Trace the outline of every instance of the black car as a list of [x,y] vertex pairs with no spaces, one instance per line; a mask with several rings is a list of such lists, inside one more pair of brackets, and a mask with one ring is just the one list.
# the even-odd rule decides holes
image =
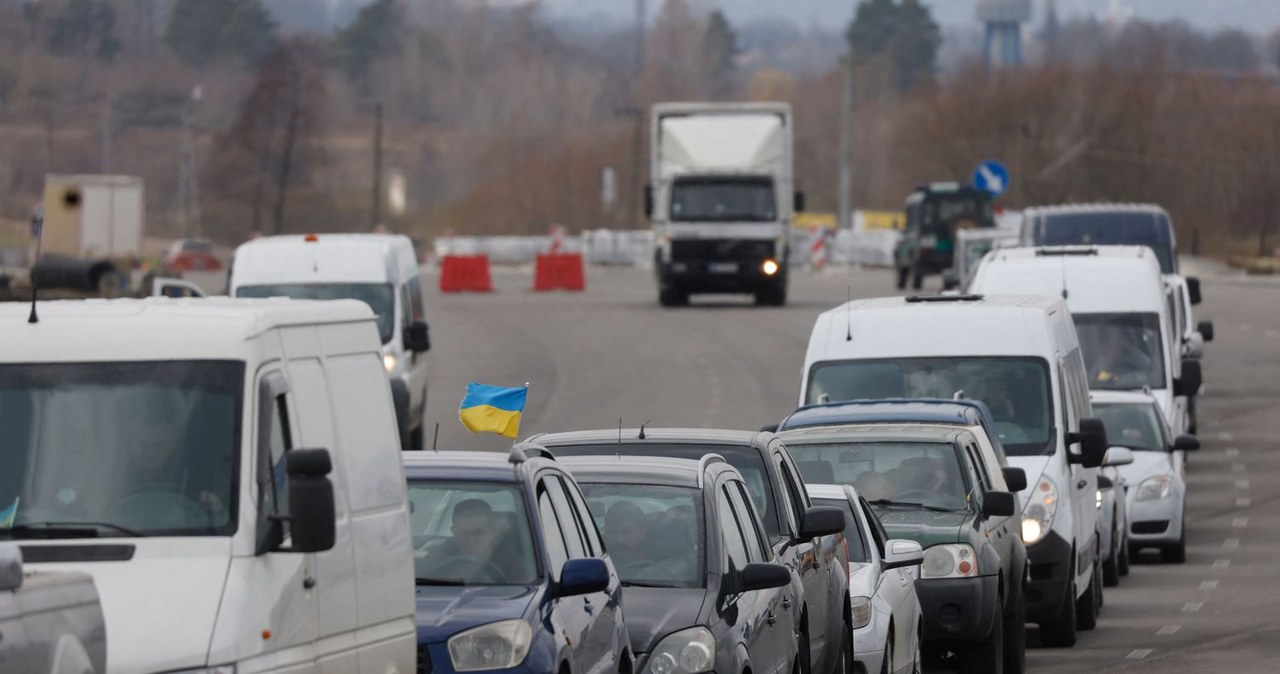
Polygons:
[[677,674],[797,671],[799,661],[794,619],[784,604],[792,576],[788,569],[776,562],[742,475],[718,455],[710,454],[699,460],[620,456],[570,457],[561,460],[578,482],[622,579],[626,618],[639,674]]

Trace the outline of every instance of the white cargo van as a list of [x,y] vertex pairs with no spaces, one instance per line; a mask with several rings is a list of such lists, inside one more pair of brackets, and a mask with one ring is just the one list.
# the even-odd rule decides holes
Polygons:
[[1169,426],[1177,434],[1189,433],[1188,399],[1200,392],[1200,361],[1181,358],[1180,336],[1175,330],[1175,317],[1169,312],[1175,303],[1160,272],[1157,256],[1146,246],[1064,246],[997,250],[986,255],[968,290],[979,294],[1028,293],[1064,298],[1073,316],[1089,375],[1088,384],[1091,390],[1150,390],[1158,401]]
[[430,347],[422,293],[421,277],[412,242],[407,236],[386,234],[311,234],[266,237],[247,242],[236,249],[229,274],[228,294],[234,297],[259,297],[284,296],[299,299],[358,299],[369,305],[377,315],[385,369],[391,380],[404,449],[423,449],[428,380],[426,353]]
[[806,356],[799,401],[801,405],[849,400],[895,398],[970,398],[984,401],[990,410],[1010,464],[1025,471],[1030,491],[1024,500],[1022,534],[1029,560],[1029,580],[1024,589],[1028,622],[1039,623],[1045,645],[1068,646],[1075,643],[1077,625],[1087,629],[1095,623],[1101,592],[1098,556],[1096,476],[1108,446],[1102,424],[1092,417],[1084,363],[1070,315],[1061,298],[1030,296],[983,297],[970,295],[939,296],[856,300],[821,314],[813,329]]
[[28,304],[0,304],[0,512],[12,508],[13,519],[0,529],[0,538],[18,541],[28,570],[80,571],[92,575],[102,601],[111,672],[413,672],[415,664],[414,584],[408,506],[393,409],[373,313],[360,302],[153,298],[40,303],[37,323],[28,323]]

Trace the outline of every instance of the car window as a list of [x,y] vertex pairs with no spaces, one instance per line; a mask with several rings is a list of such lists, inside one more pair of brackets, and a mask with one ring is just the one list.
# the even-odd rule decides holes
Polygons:
[[550,494],[552,505],[565,540],[570,560],[588,556],[584,533],[565,492],[559,478],[555,476],[549,476],[543,480]]
[[[795,456],[802,457],[801,465],[805,482],[818,484],[825,480],[836,484],[851,485],[863,496],[879,506],[896,502],[921,504],[929,507],[966,510],[970,483],[961,467],[962,461],[955,445],[951,442],[876,440],[858,442],[837,440],[823,443],[793,443],[791,449]],[[815,476],[820,472],[824,474],[821,478]]]
[[865,499],[860,497],[859,504],[862,509],[863,515],[867,522],[871,531],[872,541],[877,552],[882,559],[885,556],[886,548],[886,542],[889,538],[873,508],[867,503]]
[[993,453],[989,450],[984,448],[981,443],[974,443],[973,452],[986,477],[987,489],[995,491],[1008,491],[1008,487],[1004,477],[1003,470]]
[[745,542],[749,559],[753,562],[765,562],[770,561],[771,555],[767,548],[763,532],[760,527],[757,514],[749,504],[750,500],[744,485],[737,481],[727,481],[725,485],[736,513],[745,538]]
[[855,505],[847,498],[814,498],[814,504],[839,508],[844,511],[846,523],[844,533],[844,539],[848,542],[849,554],[849,562],[854,563],[867,563],[871,561],[868,550],[868,545],[860,522],[855,512]]
[[616,484],[604,482],[578,482],[590,508],[590,515],[597,523],[607,545],[606,549],[623,583],[643,586],[692,588],[705,586],[704,492],[696,488],[637,484]]
[[970,503],[980,503],[983,499],[983,493],[991,489],[990,482],[981,466],[981,462],[977,455],[977,448],[969,443],[965,448],[964,453],[965,459],[964,463],[971,487],[970,492]]
[[601,556],[605,551],[596,522],[592,517],[590,508],[585,502],[580,491],[572,481],[562,480],[562,485],[565,491],[569,496],[582,521],[582,525],[591,556]]
[[730,568],[737,570],[745,568],[749,559],[743,534],[732,508],[727,490],[723,486],[716,490],[717,510],[717,516],[720,526],[722,538]]
[[517,485],[499,483],[409,478],[407,487],[416,576],[420,579],[459,582],[468,585],[526,585],[532,583],[538,574],[524,492]]
[[569,557],[568,550],[556,516],[551,496],[546,489],[545,482],[538,489],[538,502],[539,514],[542,524],[543,540],[550,567],[550,574],[552,578],[558,579],[563,566]]
[[425,313],[424,302],[422,292],[421,276],[414,276],[409,280],[408,284],[410,296],[410,308],[413,321],[425,321]]
[[782,497],[787,514],[787,521],[799,524],[800,517],[803,512],[800,505],[794,482],[791,478],[780,453],[776,453],[773,458],[780,478],[779,486],[782,491]]

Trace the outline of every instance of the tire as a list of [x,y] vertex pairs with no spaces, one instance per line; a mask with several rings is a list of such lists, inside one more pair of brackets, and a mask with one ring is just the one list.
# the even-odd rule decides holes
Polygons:
[[857,670],[850,617],[847,613],[841,624],[843,632],[840,657],[834,670],[835,674],[854,674]]
[[911,272],[912,289],[919,290],[922,288],[924,273],[918,263],[912,265]]
[[1164,563],[1181,564],[1186,562],[1186,540],[1185,525],[1181,536],[1177,543],[1161,548],[1161,561]]
[[896,667],[894,661],[894,650],[895,636],[892,628],[890,628],[886,641],[880,674],[896,674]]
[[1119,585],[1120,573],[1119,564],[1121,555],[1120,550],[1127,546],[1122,543],[1118,530],[1113,526],[1111,551],[1109,556],[1102,562],[1103,585],[1106,587],[1114,587]]
[[1099,565],[1095,563],[1088,590],[1078,599],[1077,614],[1077,626],[1079,630],[1086,631],[1094,629],[1097,624],[1097,619],[1100,609],[1099,599],[1101,594],[1101,575],[1099,571]]
[[778,307],[786,305],[787,288],[784,283],[779,283],[756,291],[754,295],[755,304],[759,306],[770,306]]
[[1076,589],[1074,567],[1070,572],[1071,576],[1067,585],[1066,593],[1058,615],[1050,622],[1040,624],[1040,634],[1042,644],[1047,647],[1069,648],[1074,646],[1077,640],[1076,609]]
[[1004,674],[1025,674],[1026,668],[1026,622],[1025,601],[1021,594],[1014,605],[1010,607],[1004,623]]
[[906,287],[909,274],[909,269],[905,267],[896,267],[896,288],[900,290],[905,289]]
[[970,644],[961,654],[958,671],[962,674],[1003,674],[1005,657],[1004,637],[1005,635],[1003,606],[998,606],[994,614],[994,620],[989,634],[983,641]]
[[797,646],[798,650],[797,657],[797,661],[799,674],[812,674],[811,649],[809,639],[809,631],[807,627],[807,620],[802,620],[802,636]]
[[923,651],[923,629],[922,625],[918,625],[916,629],[916,638],[914,641],[912,657],[912,667],[911,674],[921,674],[923,670],[923,664],[924,660]]
[[662,307],[678,307],[687,305],[689,302],[689,297],[688,293],[678,288],[672,288],[660,289],[659,296],[659,302]]
[[1127,537],[1124,543],[1120,548],[1120,556],[1118,562],[1119,575],[1125,577],[1129,575],[1130,569],[1131,546],[1128,544]]

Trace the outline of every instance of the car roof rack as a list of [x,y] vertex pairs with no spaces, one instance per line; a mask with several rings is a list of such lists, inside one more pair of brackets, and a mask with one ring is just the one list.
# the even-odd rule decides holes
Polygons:
[[910,295],[905,298],[906,303],[935,303],[958,302],[970,302],[983,300],[984,296],[980,294],[957,294],[953,295]]

